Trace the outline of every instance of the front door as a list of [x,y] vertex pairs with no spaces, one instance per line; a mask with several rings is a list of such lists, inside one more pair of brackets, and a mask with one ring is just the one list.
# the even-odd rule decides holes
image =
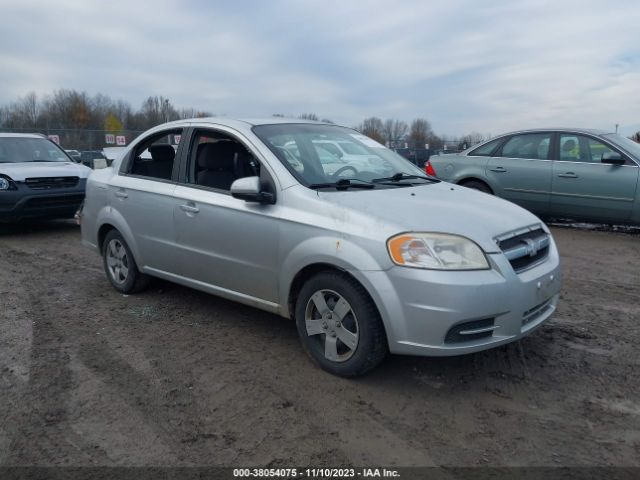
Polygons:
[[278,205],[269,205],[247,202],[230,196],[230,186],[235,179],[248,176],[258,176],[266,180],[268,174],[250,151],[239,140],[222,132],[207,130],[195,130],[188,158],[186,180],[176,187],[174,209],[177,243],[181,252],[182,264],[180,275],[216,288],[223,293],[251,297],[274,304],[278,304],[279,238]]
[[627,159],[624,165],[612,165],[601,162],[602,153],[613,152],[613,148],[602,141],[588,136],[562,132],[559,136],[558,160],[554,161],[551,201],[551,209],[554,216],[612,223],[630,220],[638,178],[639,167],[631,160]]

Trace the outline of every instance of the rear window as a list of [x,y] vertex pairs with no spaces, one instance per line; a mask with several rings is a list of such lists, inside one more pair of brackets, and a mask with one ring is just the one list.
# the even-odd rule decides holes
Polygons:
[[496,139],[489,142],[477,148],[469,153],[468,155],[473,156],[490,156],[495,151],[502,139]]

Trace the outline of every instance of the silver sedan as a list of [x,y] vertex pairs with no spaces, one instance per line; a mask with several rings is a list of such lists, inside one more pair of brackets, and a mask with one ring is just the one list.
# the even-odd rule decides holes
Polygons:
[[[547,227],[535,216],[510,202],[435,180],[392,151],[353,130],[329,124],[279,119],[237,120],[215,118],[180,121],[161,125],[143,134],[109,167],[91,173],[81,218],[83,243],[102,255],[106,274],[114,288],[123,294],[139,291],[155,276],[294,319],[304,348],[323,369],[342,376],[357,376],[379,364],[387,353],[438,356],[476,352],[517,340],[533,331],[554,313],[560,292],[559,254]],[[327,167],[321,160],[323,142],[333,142],[365,153],[371,161]]]

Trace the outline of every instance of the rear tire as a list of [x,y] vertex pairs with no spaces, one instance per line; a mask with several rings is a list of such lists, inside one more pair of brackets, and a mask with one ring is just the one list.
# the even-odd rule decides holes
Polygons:
[[336,271],[326,271],[317,274],[309,279],[303,286],[296,301],[295,314],[297,328],[301,342],[305,350],[320,367],[333,374],[345,377],[352,377],[361,375],[380,364],[388,352],[387,340],[383,324],[378,310],[364,288],[350,276]]
[[493,193],[489,186],[485,183],[479,180],[470,180],[465,182],[461,183],[462,186],[480,191],[484,193],[490,194],[492,195]]
[[125,294],[136,293],[146,288],[150,280],[148,276],[141,273],[138,269],[131,251],[121,234],[116,230],[111,230],[106,235],[102,246],[103,264],[107,277],[114,288],[121,293]]

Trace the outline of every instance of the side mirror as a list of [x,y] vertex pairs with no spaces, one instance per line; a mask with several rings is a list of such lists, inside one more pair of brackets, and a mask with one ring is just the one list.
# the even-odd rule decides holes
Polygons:
[[92,163],[92,168],[95,169],[102,169],[107,168],[108,164],[106,159],[102,159],[98,158],[99,159],[94,159]]
[[262,191],[260,177],[254,176],[252,177],[246,177],[235,180],[232,184],[230,188],[231,195],[236,198],[249,202],[255,202],[265,204],[271,204],[275,203],[275,197],[271,193]]
[[618,152],[614,152],[610,151],[602,154],[601,163],[616,165],[622,165],[626,162]]

